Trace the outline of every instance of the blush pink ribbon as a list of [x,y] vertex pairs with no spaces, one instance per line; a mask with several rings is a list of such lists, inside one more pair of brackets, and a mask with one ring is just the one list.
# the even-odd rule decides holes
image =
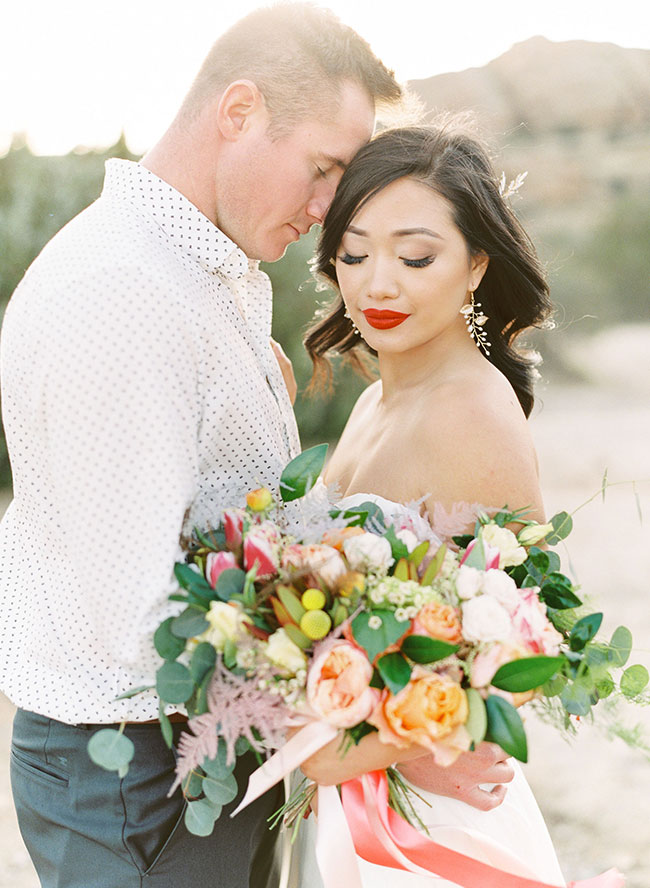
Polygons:
[[[358,855],[369,862],[428,876],[440,876],[465,888],[554,888],[558,887],[487,864],[437,843],[410,825],[388,805],[388,786],[385,772],[376,771],[342,784],[342,805]],[[626,880],[615,868],[592,879],[569,883],[567,888],[622,888]]]

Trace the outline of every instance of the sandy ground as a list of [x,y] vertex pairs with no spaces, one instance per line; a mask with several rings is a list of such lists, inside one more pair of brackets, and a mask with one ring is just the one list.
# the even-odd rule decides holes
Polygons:
[[[607,375],[599,385],[569,388],[551,385],[540,393],[543,404],[531,422],[536,441],[548,514],[562,509],[573,510],[599,489],[606,468],[610,482],[637,480],[636,491],[647,522],[641,525],[632,484],[621,484],[607,490],[604,504],[600,496],[578,513],[566,554],[583,589],[599,599],[609,615],[608,630],[613,630],[619,622],[630,626],[636,639],[633,660],[650,667],[650,610],[648,603],[650,564],[650,389],[646,376],[630,385],[619,376]],[[627,888],[650,887],[650,760],[616,740],[611,742],[590,726],[584,726],[577,740],[568,744],[548,726],[528,717],[531,758],[526,772],[547,820],[567,879],[586,878],[615,865],[628,875]],[[12,805],[8,774],[8,756],[13,706],[0,695],[0,888],[38,888],[38,882],[21,840]],[[650,711],[637,709],[631,715],[644,721],[650,738]],[[643,346],[644,357],[650,353],[650,336]]]

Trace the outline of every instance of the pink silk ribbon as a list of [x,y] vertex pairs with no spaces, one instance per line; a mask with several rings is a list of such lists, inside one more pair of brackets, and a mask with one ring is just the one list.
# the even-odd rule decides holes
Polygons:
[[[385,771],[375,771],[342,784],[342,804],[357,854],[368,862],[429,876],[440,876],[465,888],[559,888],[553,885],[509,872],[482,862],[437,843],[410,825],[388,805],[388,786]],[[626,880],[615,868],[588,880],[568,883],[567,888],[622,888]],[[354,880],[344,880],[345,886],[355,886]],[[337,851],[332,845],[331,853],[336,855]],[[319,804],[319,820],[323,814]],[[319,823],[319,840],[321,831]]]

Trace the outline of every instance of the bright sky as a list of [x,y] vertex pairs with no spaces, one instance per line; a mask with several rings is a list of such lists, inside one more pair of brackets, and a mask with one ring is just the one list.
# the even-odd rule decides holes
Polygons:
[[[32,149],[39,153],[63,153],[78,145],[105,147],[115,142],[122,128],[133,151],[144,152],[166,128],[213,40],[234,21],[261,3],[257,0],[112,0],[103,4],[92,0],[4,0],[0,36],[0,153],[7,148],[13,132],[26,132]],[[480,66],[506,51],[512,45],[539,33],[555,41],[577,39],[615,43],[628,47],[650,48],[650,18],[645,0],[443,0],[393,0],[324,0],[347,23],[359,31],[402,80]]]

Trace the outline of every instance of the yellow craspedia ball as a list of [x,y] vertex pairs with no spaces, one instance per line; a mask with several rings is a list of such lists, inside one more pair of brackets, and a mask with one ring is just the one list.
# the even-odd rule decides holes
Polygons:
[[301,595],[301,603],[306,610],[318,610],[322,609],[326,602],[325,594],[319,588],[309,588]]
[[325,612],[319,609],[314,610],[308,610],[303,616],[300,622],[300,629],[310,640],[319,640],[325,637],[331,628],[332,622],[330,616]]

